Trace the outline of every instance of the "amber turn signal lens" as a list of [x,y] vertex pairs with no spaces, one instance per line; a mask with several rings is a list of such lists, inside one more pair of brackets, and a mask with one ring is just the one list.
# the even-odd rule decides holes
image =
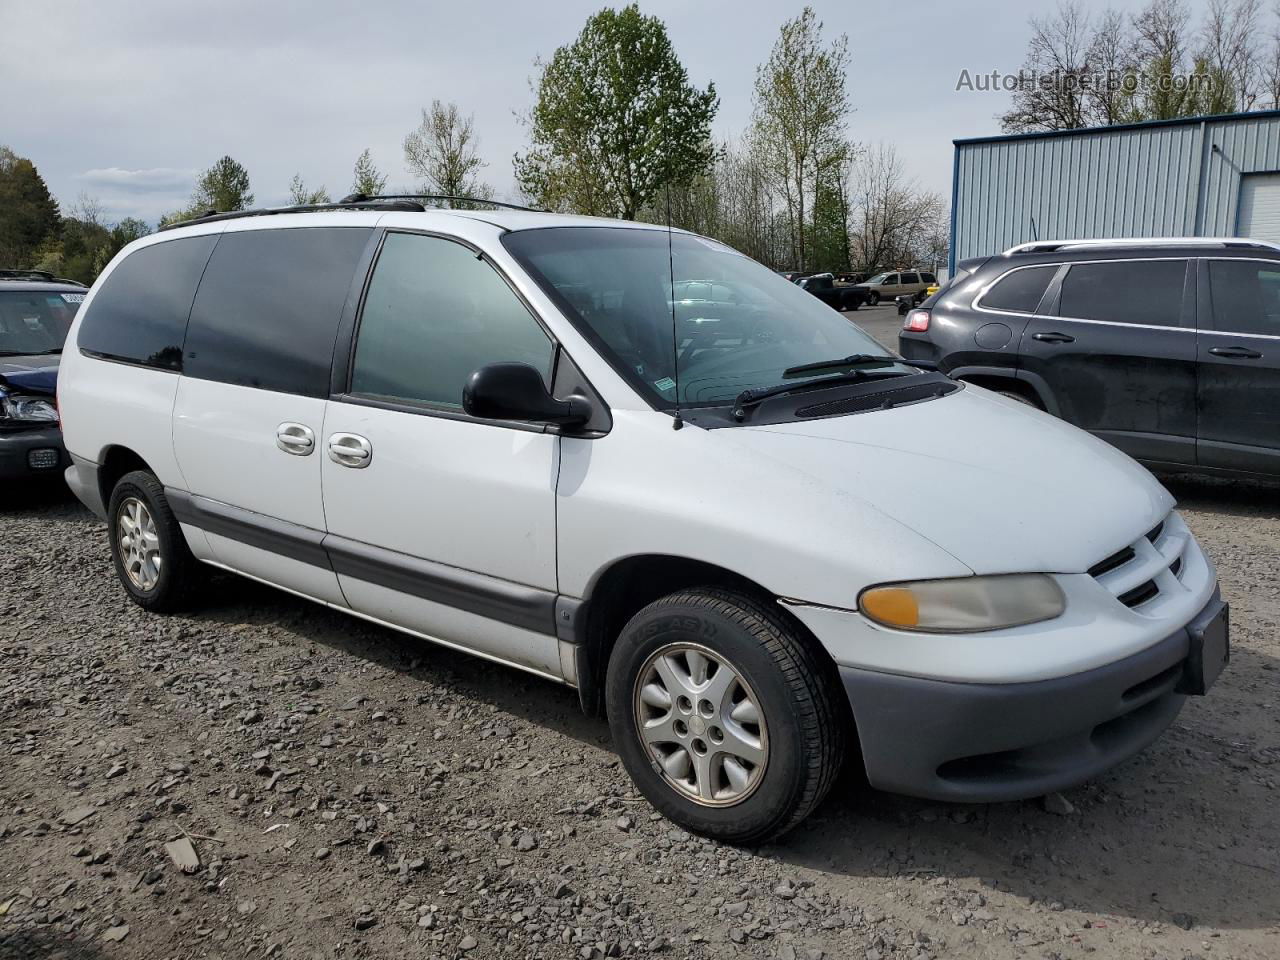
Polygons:
[[861,606],[866,614],[876,620],[887,625],[902,627],[913,627],[919,625],[919,607],[917,599],[911,590],[901,587],[881,587],[866,591],[861,597]]

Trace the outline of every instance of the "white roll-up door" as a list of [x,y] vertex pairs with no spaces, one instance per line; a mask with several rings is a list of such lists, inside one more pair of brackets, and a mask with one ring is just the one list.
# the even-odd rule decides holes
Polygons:
[[1241,181],[1239,211],[1237,221],[1238,236],[1280,243],[1280,173],[1250,174],[1243,176]]

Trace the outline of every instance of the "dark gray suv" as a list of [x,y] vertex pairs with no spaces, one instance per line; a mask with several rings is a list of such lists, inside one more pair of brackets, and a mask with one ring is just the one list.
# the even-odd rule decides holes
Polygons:
[[1280,246],[1244,239],[1189,238],[1039,242],[1021,245],[996,256],[963,261],[946,287],[907,315],[898,341],[904,358],[935,362],[950,376],[996,390],[1036,406],[1089,431],[1153,467],[1214,473],[1280,475]]

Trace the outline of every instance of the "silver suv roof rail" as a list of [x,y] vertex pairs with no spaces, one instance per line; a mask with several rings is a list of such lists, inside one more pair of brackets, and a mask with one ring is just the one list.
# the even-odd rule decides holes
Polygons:
[[1047,241],[1036,241],[1020,244],[1003,251],[1003,256],[1010,256],[1019,254],[1051,252],[1068,249],[1106,248],[1139,246],[1156,247],[1222,247],[1259,248],[1280,251],[1280,244],[1267,241],[1245,238],[1223,237],[1152,237],[1148,238],[1082,239]]

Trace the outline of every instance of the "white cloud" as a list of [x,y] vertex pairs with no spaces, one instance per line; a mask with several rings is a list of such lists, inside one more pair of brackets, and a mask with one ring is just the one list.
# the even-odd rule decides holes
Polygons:
[[189,188],[196,178],[197,171],[193,170],[163,167],[133,170],[117,167],[92,169],[76,175],[76,179],[95,187],[130,193],[168,193]]

